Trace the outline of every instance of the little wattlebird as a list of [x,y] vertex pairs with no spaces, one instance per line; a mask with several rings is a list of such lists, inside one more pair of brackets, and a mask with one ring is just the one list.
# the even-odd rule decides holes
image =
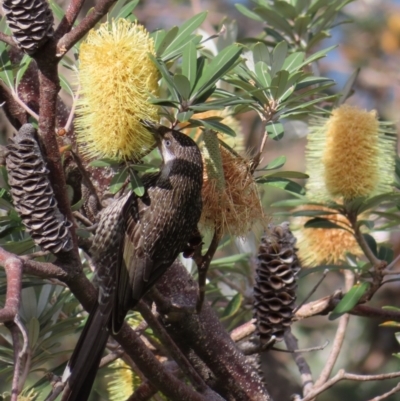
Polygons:
[[63,376],[63,381],[66,382],[62,400],[75,401],[85,401],[89,396],[109,334],[118,333],[126,315],[174,261],[185,248],[193,232],[196,232],[202,206],[201,195],[203,168],[200,150],[192,139],[176,130],[148,122],[143,123],[155,136],[163,161],[159,173],[143,175],[142,179],[146,193],[140,198],[133,193],[123,196],[102,211],[92,247],[93,260],[96,267],[95,282],[99,288],[98,301],[92,310]]

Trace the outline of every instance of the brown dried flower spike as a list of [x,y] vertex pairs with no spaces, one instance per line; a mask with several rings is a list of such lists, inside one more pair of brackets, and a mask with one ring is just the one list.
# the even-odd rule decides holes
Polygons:
[[262,209],[256,184],[249,170],[249,164],[246,159],[234,155],[226,149],[219,145],[219,151],[221,156],[223,175],[222,185],[220,180],[212,174],[212,169],[210,169],[210,161],[205,157],[205,164],[202,194],[203,202],[203,211],[200,222],[205,228],[214,229],[219,230],[222,235],[228,233],[234,236],[243,236],[247,234],[256,223],[263,223],[267,220]]

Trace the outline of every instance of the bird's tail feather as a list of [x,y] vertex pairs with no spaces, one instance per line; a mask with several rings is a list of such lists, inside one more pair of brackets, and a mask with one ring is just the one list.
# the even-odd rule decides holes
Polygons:
[[67,382],[62,397],[62,401],[86,401],[89,397],[96,375],[107,341],[109,335],[108,324],[110,318],[109,313],[104,313],[97,303],[89,315],[89,317],[63,375],[63,382]]

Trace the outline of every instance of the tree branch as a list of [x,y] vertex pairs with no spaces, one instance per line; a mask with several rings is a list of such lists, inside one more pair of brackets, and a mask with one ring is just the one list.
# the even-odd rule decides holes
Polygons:
[[17,47],[17,46],[12,37],[12,36],[6,34],[2,32],[0,32],[0,41],[1,41],[13,47]]
[[[70,32],[66,34],[58,41],[57,48],[57,56],[61,58],[75,43],[82,39],[85,34],[99,22],[102,17],[107,13],[109,9],[116,0],[100,0],[95,6],[92,12],[82,19],[78,26],[76,27]],[[82,0],[76,0],[78,2]]]
[[6,298],[4,308],[0,309],[0,323],[9,322],[13,322],[18,312],[20,304],[21,297],[22,277],[22,261],[10,254],[10,256],[2,263],[5,269],[7,280],[7,285]]
[[86,0],[71,0],[66,11],[64,16],[57,28],[54,34],[54,38],[57,42],[62,36],[71,31],[74,23],[77,18],[82,7],[85,1]]

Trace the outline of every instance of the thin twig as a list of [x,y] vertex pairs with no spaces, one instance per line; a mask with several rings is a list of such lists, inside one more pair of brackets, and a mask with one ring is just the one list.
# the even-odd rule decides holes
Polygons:
[[206,282],[207,272],[210,265],[212,259],[218,247],[219,242],[221,236],[219,230],[216,228],[211,242],[209,248],[204,256],[201,255],[201,247],[198,247],[193,258],[197,266],[198,272],[199,294],[196,307],[198,313],[200,312],[205,298]]
[[312,373],[310,368],[307,362],[301,353],[297,353],[298,349],[298,341],[296,337],[292,333],[289,327],[285,332],[284,336],[284,340],[289,351],[294,352],[293,357],[300,373],[302,382],[303,396],[305,396],[312,390],[313,386],[313,382]]
[[80,85],[77,89],[77,92],[75,96],[74,97],[72,106],[66,123],[64,127],[65,131],[68,132],[70,127],[72,124],[74,119],[76,106],[77,105],[77,101],[79,97],[79,95]]
[[110,353],[103,357],[99,365],[100,368],[105,366],[113,362],[118,359],[123,355],[125,351],[123,349],[119,348],[117,350]]
[[100,0],[94,7],[94,8],[73,30],[66,34],[58,41],[57,48],[57,56],[61,57],[76,43],[92,28],[95,26],[108,11],[109,9],[116,0]]
[[312,289],[302,302],[294,309],[293,314],[294,314],[306,303],[319,287],[326,277],[329,272],[329,269],[325,269],[321,278],[320,279]]
[[277,351],[279,352],[295,354],[298,353],[306,353],[323,350],[324,349],[329,345],[329,340],[327,340],[321,345],[312,347],[297,349],[290,350],[288,349],[284,349],[272,347],[271,350]]
[[69,4],[64,16],[57,28],[54,34],[54,38],[57,40],[72,29],[74,23],[77,18],[82,7],[85,1],[86,0],[72,0]]
[[400,384],[399,382],[396,386],[389,391],[379,396],[373,398],[368,401],[380,401],[398,392],[400,392]]
[[11,334],[12,338],[14,355],[14,369],[11,390],[11,401],[17,401],[19,393],[19,377],[21,369],[21,360],[19,348],[19,342],[18,329],[17,325],[13,322],[4,323],[9,330]]
[[0,32],[0,41],[1,41],[13,47],[17,47],[17,46],[12,37],[12,36],[6,34],[2,32]]
[[230,335],[232,340],[235,342],[237,342],[249,336],[255,332],[256,328],[256,319],[252,319],[251,321],[247,322],[231,331]]
[[61,393],[66,385],[66,382],[63,382],[60,377],[49,373],[48,377],[50,381],[52,388],[52,392],[48,395],[44,401],[54,401]]
[[314,387],[312,391],[305,397],[300,401],[309,401],[315,398],[315,397],[328,389],[338,382],[342,380],[363,381],[363,382],[368,381],[374,381],[391,379],[400,377],[400,372],[395,372],[386,374],[372,375],[360,375],[356,374],[346,373],[344,369],[340,369],[334,377],[329,380],[324,384],[318,388]]
[[20,356],[21,358],[25,356],[28,352],[29,348],[29,338],[28,333],[25,326],[23,324],[19,318],[19,316],[17,315],[14,320],[15,323],[19,329],[22,335],[23,340],[23,344],[22,348],[20,352]]
[[74,211],[73,214],[74,217],[82,222],[87,227],[93,227],[93,223],[87,218],[79,212],[78,211]]

